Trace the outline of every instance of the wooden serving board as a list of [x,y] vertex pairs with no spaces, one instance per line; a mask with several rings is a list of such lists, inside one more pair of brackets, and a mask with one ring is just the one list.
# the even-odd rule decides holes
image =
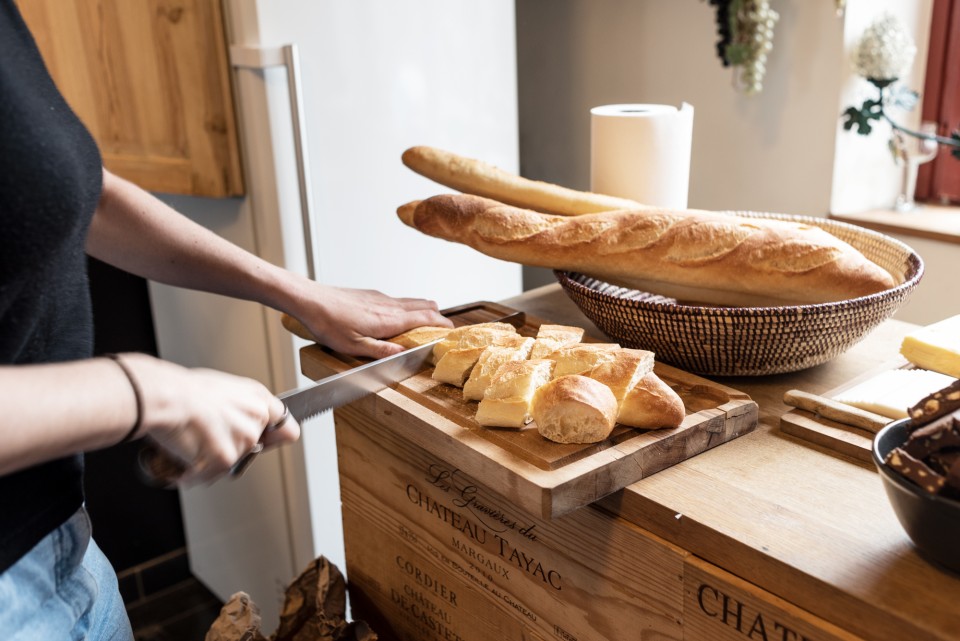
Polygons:
[[[755,429],[758,417],[758,405],[744,393],[658,362],[654,371],[682,397],[688,414],[677,429],[645,431],[618,425],[608,439],[596,444],[557,444],[541,437],[534,422],[522,430],[489,428],[479,425],[475,419],[478,402],[463,400],[461,389],[433,380],[431,367],[377,395],[389,399],[396,409],[409,412],[405,419],[397,419],[397,412],[384,411],[390,422],[405,421],[418,424],[403,426],[420,445],[454,465],[464,467],[472,462],[479,470],[472,470],[475,477],[497,488],[499,484],[484,476],[483,467],[502,479],[504,474],[525,488],[528,507],[549,519],[587,504],[694,455]],[[301,349],[301,365],[304,375],[317,379],[344,371],[365,361],[332,352],[316,344]],[[443,312],[458,326],[490,321],[516,311],[490,301],[467,305]],[[533,337],[544,321],[528,316],[518,332]],[[376,403],[366,405],[376,411]],[[366,398],[355,405],[364,405]]]
[[[805,410],[794,408],[780,416],[780,430],[786,433],[863,462],[872,464],[872,446],[874,434],[870,431],[831,420]],[[896,369],[910,369],[914,366],[900,356],[846,382],[820,395],[830,398],[858,384],[883,372]]]

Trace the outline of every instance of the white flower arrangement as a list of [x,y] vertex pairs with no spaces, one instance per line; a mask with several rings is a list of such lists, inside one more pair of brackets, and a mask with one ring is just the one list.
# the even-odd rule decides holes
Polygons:
[[894,138],[906,136],[935,142],[952,148],[952,154],[960,160],[960,133],[954,131],[949,137],[910,130],[900,125],[889,116],[886,109],[890,107],[898,107],[909,110],[915,107],[919,97],[917,93],[905,87],[893,85],[912,64],[916,53],[916,47],[910,35],[899,21],[892,14],[884,13],[866,29],[852,51],[852,64],[857,73],[875,86],[879,97],[865,100],[860,108],[850,106],[843,113],[844,129],[848,131],[856,127],[857,134],[866,135],[871,133],[875,121],[883,120],[892,127]]
[[890,13],[884,13],[866,29],[852,52],[853,66],[859,75],[869,80],[891,83],[901,76],[912,64],[916,53],[916,47],[912,39],[900,21]]

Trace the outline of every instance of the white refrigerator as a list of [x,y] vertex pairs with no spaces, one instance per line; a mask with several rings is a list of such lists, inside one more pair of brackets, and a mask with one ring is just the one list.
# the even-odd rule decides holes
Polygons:
[[[392,295],[434,298],[443,308],[477,300],[499,300],[521,292],[521,267],[485,257],[466,247],[427,237],[401,224],[394,213],[400,203],[449,191],[405,169],[399,157],[405,148],[423,143],[488,160],[508,170],[519,171],[514,0],[223,0],[248,195],[240,199],[205,199],[163,196],[175,208],[227,238],[269,260],[333,285],[376,289]],[[303,425],[301,442],[261,456],[241,479],[180,491],[192,573],[225,601],[237,590],[249,593],[262,610],[266,633],[275,628],[284,588],[314,557],[323,554],[345,571],[333,418],[328,413]],[[160,356],[188,366],[212,367],[262,380],[278,392],[307,383],[299,373],[298,349],[306,343],[283,330],[277,313],[254,304],[152,284],[150,291]]]

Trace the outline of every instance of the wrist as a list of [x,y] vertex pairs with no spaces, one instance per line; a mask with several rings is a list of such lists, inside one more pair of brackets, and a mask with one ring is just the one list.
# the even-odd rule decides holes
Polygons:
[[140,383],[125,359],[118,354],[111,353],[103,356],[116,364],[127,380],[133,397],[134,407],[134,418],[131,423],[131,427],[127,430],[125,434],[117,443],[118,445],[139,438],[142,434],[144,406],[142,389]]
[[303,277],[298,276],[285,285],[278,304],[273,306],[277,310],[284,312],[301,322],[309,331],[323,335],[333,315],[328,306],[335,298],[330,286],[321,284]]

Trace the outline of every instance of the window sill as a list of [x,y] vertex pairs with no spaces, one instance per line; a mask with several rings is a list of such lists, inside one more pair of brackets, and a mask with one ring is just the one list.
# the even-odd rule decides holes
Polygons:
[[956,244],[960,244],[960,206],[948,206],[925,204],[913,212],[903,213],[892,210],[873,210],[857,213],[831,214],[829,218],[890,234],[898,234]]

